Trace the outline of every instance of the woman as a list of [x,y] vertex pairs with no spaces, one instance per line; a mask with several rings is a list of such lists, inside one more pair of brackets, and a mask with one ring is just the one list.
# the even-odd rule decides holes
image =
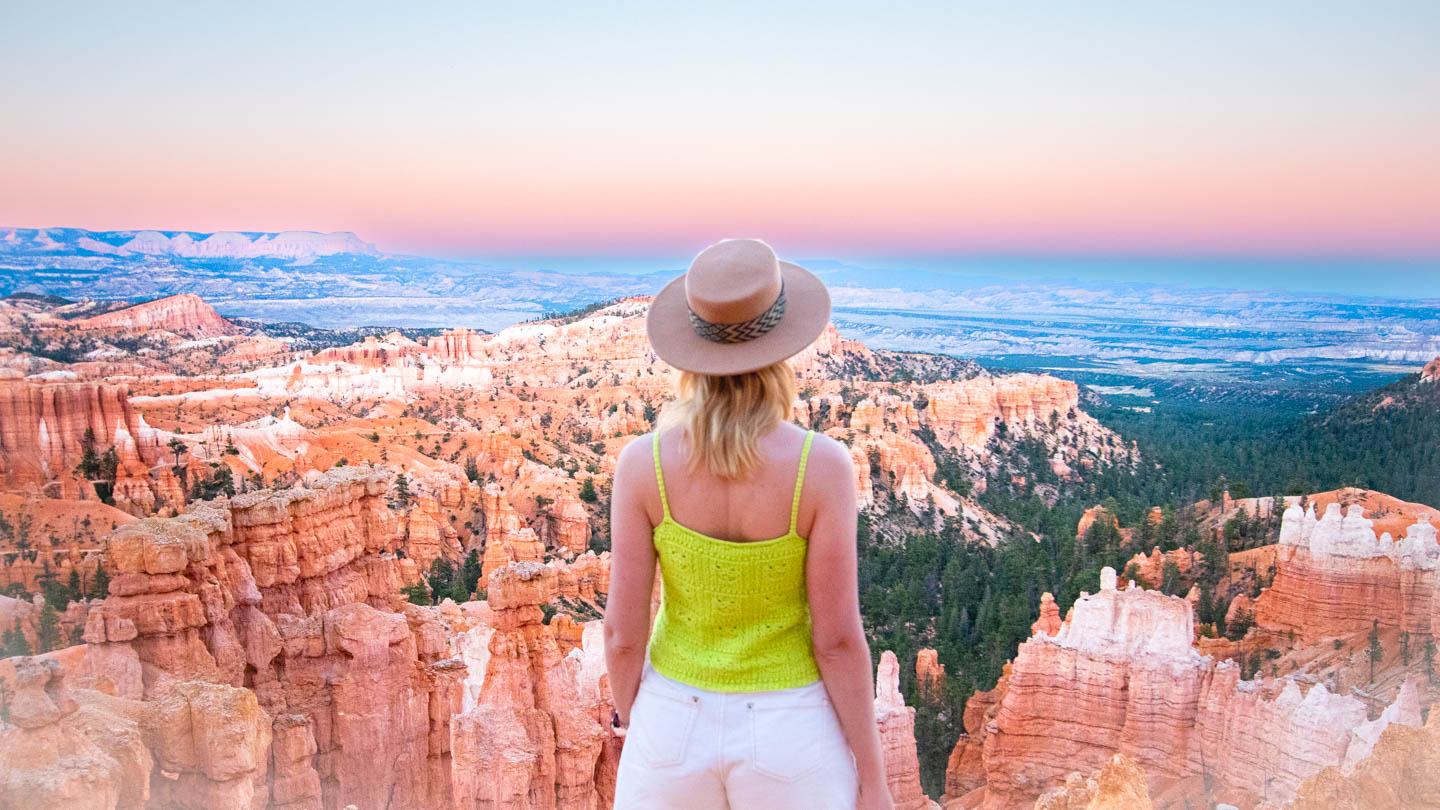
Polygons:
[[[646,328],[656,355],[681,371],[678,399],[665,408],[655,433],[633,441],[621,452],[613,485],[611,578],[605,620],[606,659],[615,706],[614,731],[626,736],[616,787],[615,809],[768,810],[891,807],[873,708],[871,661],[858,612],[855,477],[848,450],[839,442],[790,423],[797,381],[786,359],[811,345],[828,323],[831,302],[822,282],[803,268],[778,260],[768,245],[756,240],[726,240],[708,248],[652,301]],[[662,574],[662,601],[651,633],[650,606],[657,560]]]

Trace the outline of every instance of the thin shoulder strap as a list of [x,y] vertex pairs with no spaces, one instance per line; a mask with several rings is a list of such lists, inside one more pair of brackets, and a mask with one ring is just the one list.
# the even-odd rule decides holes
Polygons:
[[792,502],[789,530],[791,534],[796,533],[797,528],[798,512],[809,453],[814,435],[814,430],[807,432],[799,464]]
[[660,461],[659,432],[657,431],[653,436],[652,443],[655,473],[662,504],[663,515],[667,521],[670,517],[667,495]]

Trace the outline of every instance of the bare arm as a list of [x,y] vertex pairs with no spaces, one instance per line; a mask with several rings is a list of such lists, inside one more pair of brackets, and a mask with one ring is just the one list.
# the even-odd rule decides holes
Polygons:
[[631,709],[641,678],[650,629],[650,608],[656,560],[652,539],[653,525],[645,507],[647,483],[654,488],[650,436],[644,436],[628,444],[620,455],[612,488],[610,585],[604,617],[605,657],[611,692],[622,724],[628,724]]
[[812,450],[810,473],[816,486],[811,490],[817,513],[810,532],[807,562],[807,589],[812,618],[814,650],[822,678],[856,762],[862,797],[867,807],[890,806],[874,706],[874,686],[870,655],[861,620],[858,602],[855,476],[848,450],[836,441],[820,441]]

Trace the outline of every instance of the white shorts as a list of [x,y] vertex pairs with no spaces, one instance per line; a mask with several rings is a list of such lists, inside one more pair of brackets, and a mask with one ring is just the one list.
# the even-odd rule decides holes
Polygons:
[[858,786],[855,762],[822,682],[789,689],[744,693],[715,692],[696,688],[661,675],[646,663],[618,768],[614,810],[791,810],[852,810],[857,806]]

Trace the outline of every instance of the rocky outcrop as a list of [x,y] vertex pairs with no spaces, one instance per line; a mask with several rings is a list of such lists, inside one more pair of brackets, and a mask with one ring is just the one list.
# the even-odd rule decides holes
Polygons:
[[1075,771],[1067,776],[1064,785],[1044,792],[1034,805],[1034,810],[1149,810],[1152,806],[1145,776],[1135,759],[1118,753],[1101,769],[1088,777]]
[[1086,509],[1077,525],[1076,538],[1081,539],[1086,537],[1092,526],[1099,522],[1117,530],[1119,529],[1118,518],[1103,507],[1098,505]]
[[[492,572],[486,581],[491,622],[468,630],[456,643],[468,668],[460,711],[452,728],[454,767],[454,807],[466,810],[529,810],[533,808],[571,808],[594,810],[600,806],[601,792],[612,793],[614,761],[605,759],[608,749],[601,721],[610,711],[608,699],[601,694],[593,658],[604,654],[596,648],[601,635],[591,634],[589,672],[584,648],[564,656],[551,628],[543,623],[541,607],[557,589],[555,569],[538,563],[523,562],[506,565]],[[596,776],[603,772],[610,781],[603,788]]]
[[1437,357],[1426,364],[1421,371],[1420,382],[1433,382],[1440,381],[1440,357]]
[[1009,667],[1008,663],[1003,674],[992,690],[974,692],[966,702],[962,720],[964,732],[960,736],[947,761],[943,802],[946,810],[967,807],[966,797],[984,787],[987,779],[984,762],[984,745],[988,731],[1008,683]]
[[1062,626],[1062,622],[1057,605],[1052,594],[1047,591],[1042,594],[1039,609],[1039,616],[1031,627],[1031,635],[1037,635],[1054,636],[1058,634]]
[[428,352],[443,362],[465,363],[484,360],[484,335],[465,328],[444,331],[440,336],[430,338],[427,344]]
[[141,701],[65,686],[62,666],[49,656],[8,660],[11,689],[3,702],[10,725],[0,732],[0,807],[114,808],[151,806],[195,810],[248,810],[265,805],[271,722],[250,690],[220,684],[197,682],[177,683],[153,700]]
[[[152,513],[158,503],[183,504],[179,482],[165,460],[170,452],[163,445],[167,437],[147,424],[142,416],[129,405],[127,386],[90,382],[37,382],[25,380],[0,380],[0,475],[6,488],[61,498],[98,499],[97,487],[112,489],[114,503],[136,515]],[[104,469],[83,474],[80,467],[88,448],[97,462],[113,449],[116,458],[112,486],[111,474]]]
[[383,471],[343,467],[319,477],[311,488],[261,492],[195,508],[175,519],[143,519],[112,536],[109,552],[116,570],[108,600],[92,614],[86,630],[86,656],[124,660],[121,651],[134,650],[141,698],[153,703],[188,680],[244,688],[272,720],[274,778],[267,803],[278,808],[369,806],[384,796],[392,806],[444,806],[451,801],[450,722],[461,706],[465,666],[449,657],[445,628],[436,611],[401,605],[399,587],[417,577],[412,563],[389,554],[395,520],[385,501],[390,479]]
[[1428,722],[1422,727],[1418,724],[1397,724],[1387,727],[1379,736],[1368,755],[1354,763],[1350,769],[1328,767],[1306,779],[1285,808],[1291,810],[1418,810],[1440,806],[1440,703],[1430,706]]
[[199,296],[192,294],[179,294],[149,301],[73,322],[74,328],[119,331],[163,331],[196,338],[211,338],[240,334],[243,330],[223,318]]
[[[1300,680],[1242,681],[1237,665],[1200,656],[1191,646],[1194,630],[1191,608],[1185,600],[1134,587],[1118,591],[1114,569],[1103,569],[1100,592],[1082,595],[1055,637],[1038,633],[1019,647],[984,742],[985,789],[971,804],[994,810],[1027,806],[1044,790],[1061,785],[1070,771],[1099,769],[1116,753],[1134,757],[1151,777],[1175,780],[1202,775],[1218,786],[1217,792],[1285,798],[1306,778],[1325,767],[1344,765],[1352,748],[1378,735],[1367,723],[1366,705],[1353,697],[1332,694],[1320,683],[1304,689]],[[1413,716],[1402,699],[1385,723]]]
[[1387,531],[1377,536],[1372,522],[1357,504],[1342,512],[1340,505],[1331,501],[1317,520],[1313,507],[1305,511],[1295,504],[1284,512],[1274,583],[1255,601],[1255,620],[1259,626],[1294,634],[1307,643],[1328,637],[1370,630],[1372,621],[1413,634],[1431,634],[1437,583],[1437,563],[1440,559],[1435,527],[1424,517],[1409,526],[1404,537],[1395,541]]
[[938,651],[928,648],[924,648],[917,651],[916,668],[916,675],[918,688],[922,698],[930,700],[939,700],[944,694],[946,673],[944,665],[938,661]]
[[925,796],[919,780],[919,765],[914,732],[915,709],[907,706],[899,690],[899,663],[894,653],[888,650],[883,652],[877,669],[875,709],[881,740],[885,771],[896,810],[938,810],[938,805]]

